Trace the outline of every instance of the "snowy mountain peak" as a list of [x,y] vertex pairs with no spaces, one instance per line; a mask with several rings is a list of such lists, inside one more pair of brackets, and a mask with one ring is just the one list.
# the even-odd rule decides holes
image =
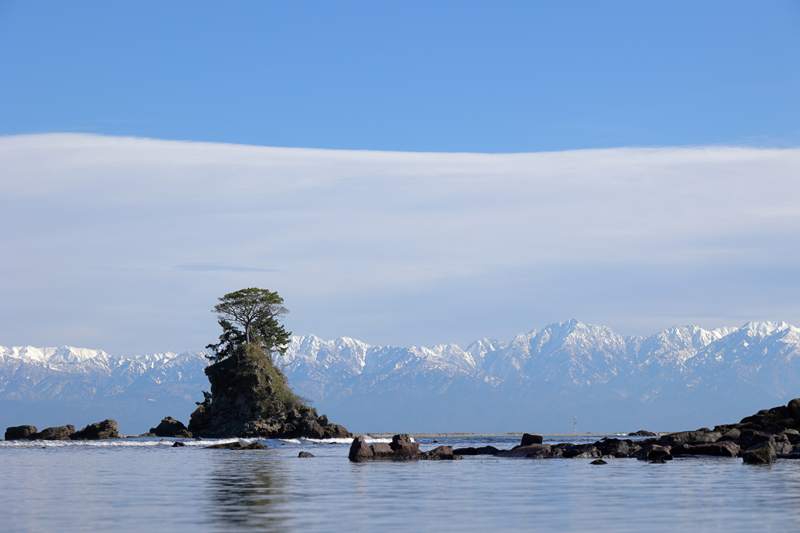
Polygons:
[[108,361],[109,356],[105,351],[71,347],[70,346],[37,348],[32,346],[19,346],[8,348],[0,346],[0,358],[5,358],[16,359],[21,362],[33,364],[53,364],[57,365],[72,364],[80,364],[93,359],[100,358]]
[[748,322],[740,329],[745,332],[748,337],[755,338],[757,337],[762,338],[784,331],[791,328],[795,329],[784,321],[778,322],[764,321],[766,322]]

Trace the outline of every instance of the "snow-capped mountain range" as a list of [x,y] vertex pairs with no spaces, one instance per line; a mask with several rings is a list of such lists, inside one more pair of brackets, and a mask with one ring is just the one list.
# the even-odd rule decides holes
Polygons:
[[0,348],[0,426],[32,424],[40,428],[70,423],[77,426],[109,418],[118,420],[122,432],[143,433],[171,412],[181,413],[187,420],[195,401],[202,397],[201,390],[210,388],[204,370],[208,363],[203,352],[168,353],[130,357],[109,354],[104,351],[65,346],[58,348],[37,348],[27,347]]
[[[685,429],[739,420],[744,416],[800,396],[800,329],[782,322],[748,323],[741,327],[707,330],[694,326],[674,327],[646,337],[620,336],[608,328],[572,320],[518,335],[509,343],[483,338],[463,349],[452,344],[428,348],[372,346],[346,336],[329,342],[312,335],[294,337],[281,363],[295,391],[312,400],[319,411],[354,431],[452,431],[503,432],[516,431],[571,432],[577,414],[580,431],[602,432]],[[202,369],[209,363],[202,352],[131,357],[113,356],[102,351],[71,348],[0,348],[0,402],[17,409],[51,404],[75,408],[116,410],[122,425],[126,416],[135,420],[136,431],[144,431],[168,414],[186,419],[208,385]],[[14,417],[14,423],[36,423],[33,416],[28,422]]]

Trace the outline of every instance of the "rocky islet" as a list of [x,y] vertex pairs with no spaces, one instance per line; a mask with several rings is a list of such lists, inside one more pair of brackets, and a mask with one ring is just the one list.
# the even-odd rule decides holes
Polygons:
[[325,415],[319,416],[316,410],[291,391],[284,375],[256,345],[249,345],[242,355],[222,360],[205,368],[211,387],[211,395],[192,413],[188,431],[195,436],[218,438],[232,437],[253,438],[296,438],[303,437],[319,439],[336,438],[347,438],[352,436],[343,426],[331,423]]

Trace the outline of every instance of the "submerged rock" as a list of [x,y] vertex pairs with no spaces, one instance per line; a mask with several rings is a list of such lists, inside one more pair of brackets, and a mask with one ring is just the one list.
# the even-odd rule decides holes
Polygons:
[[264,450],[269,449],[267,445],[257,442],[247,445],[237,441],[238,442],[224,443],[215,445],[207,446],[206,449],[217,449],[240,450]]
[[298,458],[313,458],[316,456],[308,452],[302,451],[298,453]]

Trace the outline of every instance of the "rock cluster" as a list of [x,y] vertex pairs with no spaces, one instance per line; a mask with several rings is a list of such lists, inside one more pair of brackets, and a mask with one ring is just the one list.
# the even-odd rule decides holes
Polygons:
[[196,436],[223,438],[227,437],[292,438],[304,437],[321,439],[328,438],[346,438],[352,436],[344,427],[330,422],[326,415],[319,416],[316,410],[306,405],[303,399],[294,395],[287,385],[285,377],[255,345],[250,345],[245,353],[221,361],[207,367],[205,371],[211,384],[210,400],[203,402],[191,416],[188,432]]
[[361,462],[379,460],[399,461],[406,460],[456,460],[464,458],[459,455],[455,454],[451,446],[440,446],[426,452],[420,451],[419,443],[412,441],[407,434],[399,434],[393,436],[391,443],[375,443],[368,445],[362,436],[354,438],[350,448],[349,459],[354,462]]
[[634,441],[630,439],[604,438],[593,443],[583,444],[562,443],[554,444],[543,444],[540,435],[524,434],[519,445],[509,450],[498,450],[492,447],[454,449],[454,455],[493,455],[499,457],[540,458],[636,458],[643,461],[662,463],[670,460],[677,456],[696,456],[741,457],[745,463],[756,464],[770,463],[777,458],[800,459],[800,399],[794,399],[786,406],[775,407],[745,418],[737,424],[715,426],[714,430],[706,428],[669,434],[660,437]]
[[7,428],[5,434],[5,440],[91,440],[114,439],[119,437],[117,425],[116,421],[108,419],[101,422],[90,424],[85,427],[80,431],[76,431],[74,425],[69,425],[47,428],[38,433],[36,426],[25,425]]

